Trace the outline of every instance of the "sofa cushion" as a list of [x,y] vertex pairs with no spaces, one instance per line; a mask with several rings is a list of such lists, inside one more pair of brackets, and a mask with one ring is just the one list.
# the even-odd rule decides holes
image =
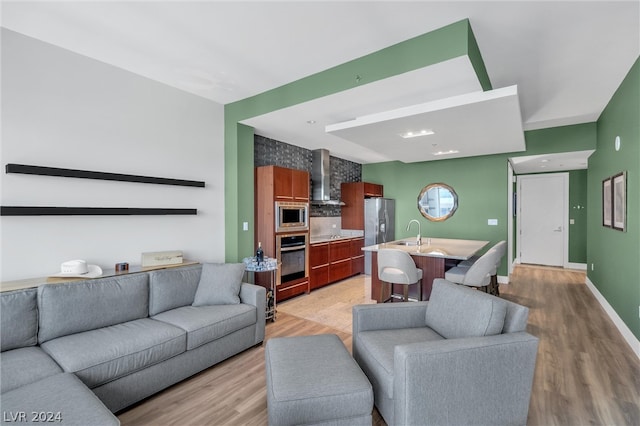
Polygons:
[[4,393],[28,384],[36,382],[42,379],[53,375],[62,373],[62,370],[54,360],[39,347],[26,347],[3,352],[0,356],[0,393]]
[[154,316],[154,320],[162,321],[179,327],[187,332],[187,350],[193,349],[244,328],[255,324],[257,320],[256,307],[251,305],[243,304],[235,305],[221,305],[196,307],[192,306],[187,306],[164,312]]
[[116,325],[61,337],[44,343],[42,347],[65,371],[75,373],[88,387],[93,388],[168,359],[186,350],[186,334],[184,330],[165,323],[146,318]]
[[433,283],[432,291],[426,311],[425,324],[447,339],[455,338],[474,337],[501,334],[506,313],[506,305],[504,301],[494,296],[440,279],[436,279]]
[[148,316],[148,274],[132,274],[131,275],[52,285],[43,285],[38,288],[38,305],[40,311],[38,341],[42,343],[58,337],[86,331],[134,320]]
[[193,306],[239,304],[240,300],[239,296],[242,279],[245,268],[244,263],[225,263],[223,264],[209,263],[203,265],[201,277],[194,299]]
[[0,351],[4,351],[29,346],[37,345],[38,318],[37,301],[37,289],[33,288],[29,289],[3,292],[0,295]]
[[172,268],[149,272],[149,317],[153,315],[176,308],[193,304],[196,291],[201,277],[202,265],[187,266],[189,267]]
[[395,346],[437,340],[441,340],[444,338],[428,327],[421,327],[419,328],[393,329],[366,331],[358,333],[359,346],[361,349],[359,353],[362,359],[360,362],[361,366],[367,375],[374,379],[389,397],[393,399],[394,354]]
[[13,390],[2,395],[2,408],[4,416],[20,416],[21,412],[25,414],[24,421],[17,418],[13,421],[17,424],[63,424],[67,426],[81,426],[94,425],[107,426],[111,425],[116,426],[121,423],[90,390],[74,375],[61,373]]

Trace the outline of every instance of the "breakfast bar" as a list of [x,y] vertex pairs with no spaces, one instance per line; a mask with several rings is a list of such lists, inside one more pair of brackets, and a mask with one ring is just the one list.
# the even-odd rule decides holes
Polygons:
[[391,286],[387,283],[380,281],[377,272],[377,252],[381,249],[398,249],[409,253],[413,259],[417,267],[423,271],[422,286],[422,300],[429,300],[433,281],[436,278],[444,278],[446,269],[461,261],[469,259],[485,247],[490,241],[438,238],[422,238],[422,244],[418,245],[415,237],[385,243],[373,245],[362,248],[363,251],[371,252],[371,298],[379,302],[386,300],[391,292]]

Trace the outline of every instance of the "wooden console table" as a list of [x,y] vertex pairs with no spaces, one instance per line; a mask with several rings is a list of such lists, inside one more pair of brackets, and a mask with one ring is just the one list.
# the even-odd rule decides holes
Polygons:
[[28,288],[33,288],[43,284],[57,284],[69,282],[80,281],[91,279],[96,279],[108,277],[125,275],[142,272],[186,266],[198,264],[200,262],[185,260],[179,264],[152,266],[143,268],[139,265],[130,265],[129,270],[121,272],[116,272],[115,268],[103,270],[103,274],[100,276],[95,278],[67,277],[43,277],[23,279],[22,280],[8,281],[0,283],[0,292],[16,290]]

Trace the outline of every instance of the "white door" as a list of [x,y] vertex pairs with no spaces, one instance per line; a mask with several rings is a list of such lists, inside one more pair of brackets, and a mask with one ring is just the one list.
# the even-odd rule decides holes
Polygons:
[[518,204],[518,227],[519,257],[521,263],[526,263],[553,266],[564,266],[568,253],[567,205],[568,201],[568,173],[559,173],[557,174],[525,175],[518,177],[519,187],[517,200]]

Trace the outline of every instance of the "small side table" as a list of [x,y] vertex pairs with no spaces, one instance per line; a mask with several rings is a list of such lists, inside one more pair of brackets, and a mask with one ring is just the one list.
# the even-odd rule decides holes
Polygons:
[[278,264],[277,259],[264,257],[263,262],[258,263],[255,257],[248,257],[243,259],[246,273],[252,272],[254,275],[253,283],[255,284],[255,273],[261,273],[270,272],[271,274],[270,286],[267,290],[266,299],[266,319],[274,322],[276,318],[276,281],[277,279],[276,272],[278,268]]

